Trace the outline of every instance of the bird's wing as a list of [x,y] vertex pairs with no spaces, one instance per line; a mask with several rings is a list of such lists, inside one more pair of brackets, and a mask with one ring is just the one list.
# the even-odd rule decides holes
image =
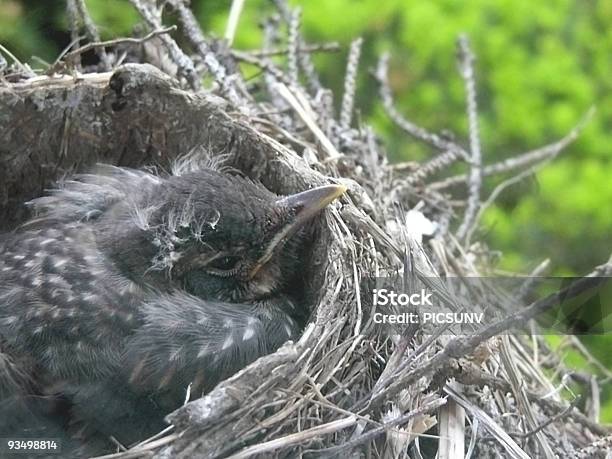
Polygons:
[[298,325],[286,312],[291,306],[287,298],[280,296],[273,299],[252,304],[239,304],[205,300],[180,292],[159,297],[145,304],[142,309],[144,324],[135,334],[127,345],[126,368],[132,374],[128,375],[131,382],[160,390],[169,386],[185,388],[191,383],[197,388],[210,389],[220,381],[261,356],[274,351],[288,339],[295,339],[300,331]]
[[83,221],[94,219],[117,202],[128,200],[133,196],[140,196],[163,182],[162,178],[149,172],[119,167],[104,165],[100,165],[96,174],[86,174],[76,175],[73,179],[62,182],[57,189],[51,191],[50,195],[31,200],[27,204],[32,207],[36,215],[42,218],[63,222]]

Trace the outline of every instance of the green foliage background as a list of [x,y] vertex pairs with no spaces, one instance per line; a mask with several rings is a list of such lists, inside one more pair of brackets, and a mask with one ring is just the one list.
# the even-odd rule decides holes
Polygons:
[[[455,66],[455,39],[460,32],[468,33],[477,57],[480,116],[485,161],[492,162],[555,140],[566,134],[593,105],[598,110],[579,138],[562,156],[535,176],[503,194],[497,205],[486,212],[482,236],[495,248],[504,252],[500,268],[527,271],[549,256],[556,274],[580,274],[605,261],[612,250],[612,0],[510,0],[461,2],[454,0],[310,0],[291,3],[302,6],[304,35],[310,42],[339,41],[344,51],[315,57],[324,82],[341,94],[346,52],[351,39],[360,35],[365,39],[359,84],[358,106],[362,107],[360,117],[374,124],[385,139],[388,151],[395,160],[421,159],[431,154],[391,125],[377,100],[375,85],[368,72],[382,51],[392,52],[390,80],[402,112],[410,119],[434,131],[449,129],[461,139],[467,138],[463,86]],[[0,42],[18,57],[40,67],[33,55],[51,62],[69,41],[63,1],[0,0]],[[87,0],[87,4],[105,39],[129,34],[139,18],[127,0]],[[258,22],[274,10],[269,0],[247,0],[235,43],[238,48],[254,48],[262,42]],[[222,37],[231,1],[191,0],[204,29],[210,34]],[[609,339],[599,337],[588,340],[600,359],[612,368]],[[612,421],[612,405],[608,404],[603,416]]]

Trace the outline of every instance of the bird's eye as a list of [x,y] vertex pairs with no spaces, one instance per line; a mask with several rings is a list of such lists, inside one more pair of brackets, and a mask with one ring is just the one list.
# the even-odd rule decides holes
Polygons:
[[222,275],[232,275],[237,268],[238,263],[240,259],[238,256],[225,256],[214,259],[205,267],[213,274]]

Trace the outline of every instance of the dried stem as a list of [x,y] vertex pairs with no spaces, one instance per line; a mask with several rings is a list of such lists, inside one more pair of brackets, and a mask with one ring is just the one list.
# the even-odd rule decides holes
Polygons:
[[469,158],[469,154],[459,145],[436,134],[432,133],[421,127],[413,123],[400,114],[395,107],[390,86],[387,77],[389,56],[386,52],[379,60],[375,76],[379,84],[379,93],[385,110],[390,118],[398,127],[411,136],[443,152],[455,150],[457,157]]
[[346,129],[350,127],[353,111],[356,88],[356,83],[358,71],[358,66],[363,42],[363,38],[356,38],[351,44],[347,62],[344,83],[344,90],[339,119],[341,128]]
[[36,75],[28,65],[23,63],[12,53],[5,47],[0,43],[0,51],[8,56],[19,68],[25,77],[32,77]]
[[[71,20],[71,24],[73,28],[70,32],[73,42],[79,34],[74,28],[80,22],[83,24],[86,35],[91,42],[100,42],[101,38],[97,28],[89,13],[85,4],[85,0],[69,0],[67,6]],[[102,64],[103,69],[107,71],[112,68],[111,60],[103,48],[95,48]]]
[[[173,60],[179,69],[179,74],[185,78],[192,89],[197,90],[201,87],[200,77],[196,71],[194,63],[189,56],[187,56],[174,40],[168,34],[164,34],[159,37]],[[143,0],[129,0],[152,30],[158,30],[163,28],[160,15],[152,9],[152,5],[148,2]]]
[[[316,94],[323,89],[320,80],[313,63],[310,54],[299,52],[297,56],[300,67],[304,74],[309,89],[311,93]],[[292,11],[285,0],[272,0],[278,10],[283,20],[291,27],[292,17]],[[306,45],[298,30],[296,43],[297,49],[300,50]]]
[[99,42],[91,42],[65,54],[60,56],[49,68],[46,73],[50,75],[56,72],[64,65],[68,62],[76,62],[75,58],[86,52],[95,49],[126,44],[141,44],[151,39],[160,35],[169,33],[176,30],[176,26],[172,26],[156,30],[155,30],[141,38],[134,38],[130,37],[126,38],[120,38]]
[[308,440],[324,435],[328,435],[347,428],[355,424],[356,420],[356,416],[347,416],[347,417],[318,426],[273,440],[246,448],[238,453],[231,456],[227,459],[245,459],[258,454],[268,453],[279,449],[306,442]]
[[[482,172],[484,177],[510,172],[530,165],[536,162],[545,161],[549,159],[553,159],[557,156],[569,145],[576,140],[578,136],[585,126],[595,113],[595,109],[591,108],[578,124],[564,137],[555,142],[521,154],[512,157],[494,164],[484,167]],[[431,189],[438,190],[465,183],[468,179],[468,175],[457,175],[429,185]]]
[[[533,175],[542,167],[547,163],[543,162],[537,164],[502,182],[497,185],[486,200],[480,205],[476,216],[475,217],[474,221],[477,222],[481,220],[484,213],[497,199],[502,192],[509,187],[523,180],[528,177]],[[471,225],[465,237],[466,243],[469,247],[469,245],[477,225]]]
[[209,46],[197,21],[193,13],[182,0],[169,0],[169,4],[177,11],[182,30],[184,34],[197,51],[199,55],[203,60],[204,64],[219,86],[223,95],[238,108],[245,108],[249,106],[245,97],[236,90],[236,85],[239,79],[238,75],[232,74],[230,75],[225,67],[216,56]]
[[[312,44],[307,44],[300,48],[300,53],[334,53],[340,51],[340,45],[336,42],[328,42],[330,43]],[[242,51],[241,54],[259,58],[279,56],[287,55],[289,52],[289,48],[271,48],[267,49],[248,51]],[[233,53],[236,50],[232,50]]]
[[318,454],[325,454],[329,457],[334,457],[343,452],[343,457],[349,456],[348,452],[355,447],[373,440],[378,436],[397,426],[405,424],[416,417],[428,413],[432,412],[438,409],[446,403],[446,398],[438,398],[420,407],[372,429],[363,434],[340,445],[317,451]]
[[291,13],[291,16],[289,24],[288,47],[288,57],[287,61],[288,73],[288,77],[291,84],[295,87],[297,87],[299,82],[298,65],[298,57],[301,51],[300,49],[300,34],[299,34],[301,19],[301,8],[294,8]]
[[467,205],[462,222],[457,231],[456,235],[459,240],[464,240],[474,224],[478,224],[476,218],[480,204],[480,192],[482,185],[482,157],[478,121],[476,84],[475,83],[474,62],[475,58],[471,50],[467,36],[461,36],[458,41],[459,61],[460,72],[465,84],[466,91],[470,146],[470,171],[468,181],[468,198]]

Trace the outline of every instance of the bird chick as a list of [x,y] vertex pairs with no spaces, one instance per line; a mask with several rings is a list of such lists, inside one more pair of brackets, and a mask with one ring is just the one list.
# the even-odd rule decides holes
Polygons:
[[[183,403],[188,385],[194,394],[202,393],[257,358],[277,349],[284,342],[299,336],[302,304],[289,283],[298,275],[304,229],[310,220],[347,189],[343,186],[327,185],[282,198],[250,179],[215,168],[186,168],[170,176],[104,165],[96,174],[79,175],[49,195],[30,202],[38,217],[0,240],[0,418],[7,417],[8,407],[27,405],[26,410],[40,410],[47,419],[62,413],[66,425],[76,423],[75,419],[105,436],[112,435],[128,444],[161,427],[163,416]],[[0,424],[0,436],[20,434],[3,430],[15,428]]]

